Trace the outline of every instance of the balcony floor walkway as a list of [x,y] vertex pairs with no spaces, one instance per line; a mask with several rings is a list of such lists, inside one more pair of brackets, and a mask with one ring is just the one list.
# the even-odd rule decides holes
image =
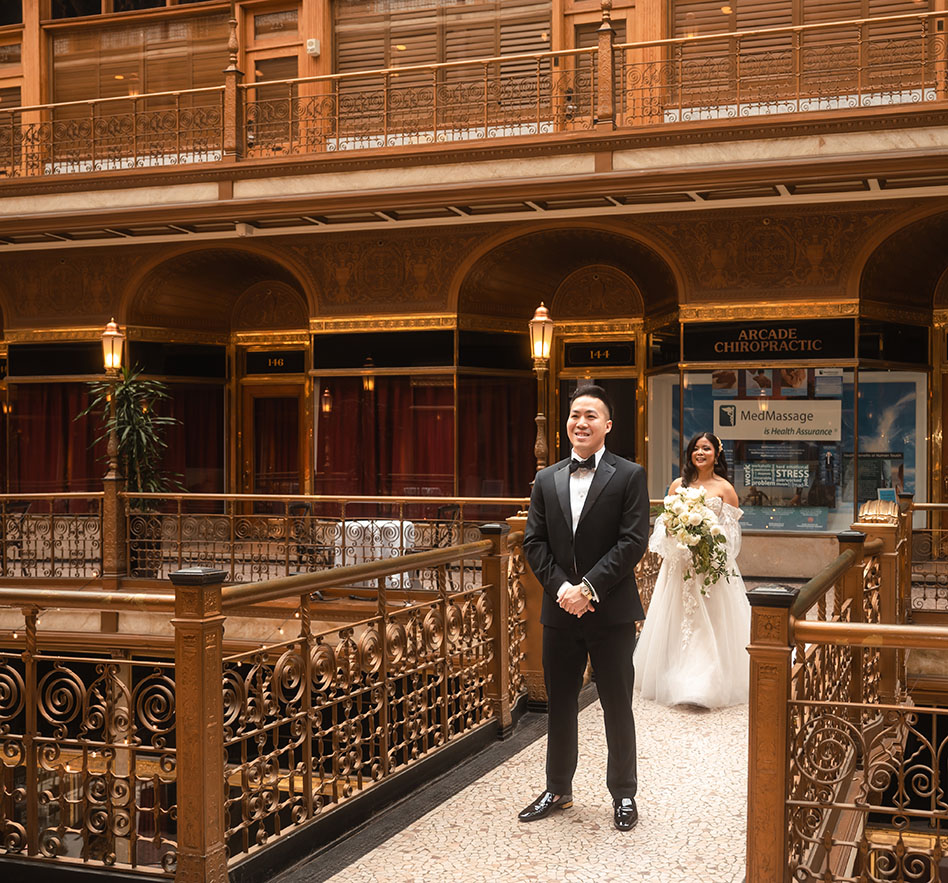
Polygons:
[[580,761],[574,784],[574,807],[527,826],[517,822],[516,813],[542,789],[545,751],[545,715],[527,714],[511,740],[488,748],[475,758],[374,819],[361,832],[282,877],[280,883],[475,883],[650,881],[657,883],[742,883],[744,876],[747,739],[747,705],[716,711],[664,707],[635,698],[639,759],[639,824],[632,832],[620,833],[613,829],[611,801],[605,788],[606,751],[601,709],[591,686],[583,692],[592,699],[580,717]]

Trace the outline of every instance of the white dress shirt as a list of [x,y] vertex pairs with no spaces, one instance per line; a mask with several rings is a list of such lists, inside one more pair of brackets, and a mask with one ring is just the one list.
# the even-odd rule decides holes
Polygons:
[[[569,481],[572,530],[574,537],[588,493],[595,475],[594,471],[582,468],[571,473]],[[598,469],[605,450],[604,444],[595,454],[595,462]],[[557,600],[561,597],[564,591],[572,585],[568,580],[558,589]],[[600,601],[595,589],[588,581],[583,580],[592,592],[594,602]],[[578,461],[585,459],[576,454],[575,450],[571,454],[571,459]]]

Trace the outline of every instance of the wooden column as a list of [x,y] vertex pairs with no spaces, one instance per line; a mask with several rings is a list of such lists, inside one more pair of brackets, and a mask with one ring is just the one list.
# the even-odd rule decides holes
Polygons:
[[746,593],[752,609],[750,656],[750,685],[748,731],[748,774],[746,883],[777,883],[784,880],[787,872],[787,840],[786,801],[789,751],[788,736],[788,702],[790,694],[792,655],[790,632],[790,608],[799,590],[775,586],[762,586]]
[[482,560],[482,584],[488,585],[493,615],[488,631],[493,649],[493,656],[491,660],[491,680],[487,694],[492,704],[502,738],[510,734],[513,728],[512,709],[510,698],[510,683],[509,660],[510,654],[508,621],[510,613],[507,576],[508,560],[507,536],[510,530],[506,523],[484,524],[480,529],[483,537],[492,541],[493,547]]
[[[860,523],[853,524],[853,530],[863,532],[867,539],[882,539],[884,546],[883,551],[879,556],[880,577],[879,596],[879,622],[885,624],[900,624],[900,596],[899,527],[897,523]],[[897,689],[897,650],[893,648],[880,648],[879,653],[880,676],[879,693],[880,702],[891,703],[895,701]]]
[[[855,558],[853,563],[836,584],[835,591],[842,592],[840,602],[851,601],[850,620],[855,623],[865,623],[863,565],[866,534],[856,530],[842,531],[837,536],[840,553],[849,550],[855,551]],[[849,670],[852,676],[849,688],[849,698],[851,702],[862,703],[865,697],[864,666],[864,656],[867,651],[861,647],[851,647],[852,663]]]
[[612,0],[601,0],[602,22],[598,32],[596,129],[615,130],[615,97],[616,89],[614,55],[615,31],[611,23]]
[[245,150],[245,96],[239,87],[243,79],[243,72],[238,68],[239,46],[237,35],[237,17],[233,13],[230,22],[230,33],[228,41],[229,61],[228,67],[224,69],[224,89],[222,115],[223,137],[222,150],[224,162],[236,162],[243,158]]
[[178,851],[176,883],[224,883],[228,878],[224,836],[224,779],[222,653],[223,623],[221,590],[225,572],[209,568],[192,568],[174,572],[170,578],[175,588],[175,664],[177,731],[177,809]]

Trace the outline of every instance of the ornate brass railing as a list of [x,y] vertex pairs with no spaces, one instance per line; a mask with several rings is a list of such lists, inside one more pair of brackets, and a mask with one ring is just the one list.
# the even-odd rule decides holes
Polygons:
[[627,126],[726,119],[763,115],[846,110],[887,105],[914,104],[945,100],[948,81],[948,54],[945,31],[946,12],[932,12],[703,35],[616,46],[617,90],[617,124]]
[[23,107],[0,112],[0,174],[13,178],[47,176],[91,172],[126,171],[139,168],[220,161],[223,157],[224,115],[223,108],[224,86],[214,88],[158,93]]
[[596,49],[517,55],[371,71],[241,85],[246,111],[246,156],[265,157],[455,142],[592,128],[596,90]]
[[[180,880],[224,879],[228,868],[491,721],[508,730],[522,691],[522,611],[508,585],[507,525],[493,525],[476,541],[320,572],[222,588],[224,573],[201,568],[173,574],[174,593],[71,592],[28,588],[0,590],[0,607],[23,610],[23,631],[3,637],[0,659],[0,877],[4,858],[96,868],[105,880],[111,868],[175,877]],[[63,640],[37,633],[38,611],[53,608],[174,612],[174,662],[168,661],[169,643],[142,639],[138,648],[109,653],[85,643],[80,653],[56,650]],[[272,644],[224,653],[223,634],[227,614],[253,615],[261,604],[296,599],[286,615],[299,634]],[[343,596],[353,616],[341,625],[316,626],[324,599]],[[387,587],[386,580],[404,571],[433,573],[432,590]],[[352,583],[364,585],[357,600],[346,597]]]
[[893,880],[937,881],[948,820],[947,781],[948,711],[913,703],[906,677],[905,653],[909,649],[948,650],[948,629],[906,624],[903,583],[910,579],[911,507],[887,519],[878,518],[855,525],[874,537],[853,531],[841,535],[841,556],[800,591],[766,587],[748,593],[752,603],[750,735],[748,794],[747,882]]
[[554,134],[595,128],[604,131],[719,119],[943,102],[948,90],[948,55],[944,11],[665,39],[616,45],[614,30],[601,30],[597,47],[244,84],[237,63],[236,22],[232,22],[231,59],[220,87],[6,109],[0,112],[0,176],[29,177],[328,153]]
[[95,578],[102,573],[102,492],[94,493],[77,493],[0,495],[0,578],[82,579]]
[[912,610],[930,612],[948,611],[948,503],[913,503],[913,510],[926,513],[926,527],[913,529],[911,549],[911,591],[910,602]]
[[[189,494],[138,494],[125,496],[127,560],[131,577],[164,578],[183,567],[202,566],[224,569],[228,582],[246,582],[400,556],[409,552],[455,545],[479,537],[479,524],[511,515],[526,505],[526,498],[379,497],[229,495]],[[388,587],[409,586],[410,575],[390,575]],[[430,587],[433,576],[421,573],[414,577]]]

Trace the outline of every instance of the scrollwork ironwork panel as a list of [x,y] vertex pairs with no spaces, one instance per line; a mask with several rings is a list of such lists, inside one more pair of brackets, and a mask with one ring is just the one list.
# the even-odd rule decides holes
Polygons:
[[172,663],[92,657],[75,657],[35,653],[35,633],[28,632],[25,653],[0,652],[0,806],[0,853],[103,868],[136,868],[173,876],[176,862],[175,680]]
[[101,500],[97,498],[63,501],[5,497],[0,505],[0,560],[3,576],[31,578],[79,578],[96,576],[102,572],[102,535]]

